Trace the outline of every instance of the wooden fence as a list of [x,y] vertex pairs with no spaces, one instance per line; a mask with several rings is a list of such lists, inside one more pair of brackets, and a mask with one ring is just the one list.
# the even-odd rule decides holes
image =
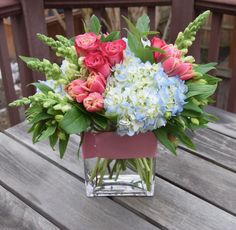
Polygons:
[[[105,7],[119,7],[121,15],[128,16],[128,7],[141,6],[147,7],[147,11],[151,20],[151,29],[154,29],[155,21],[155,6],[162,6],[171,5],[172,17],[170,32],[170,38],[174,41],[178,32],[184,29],[187,24],[196,16],[203,11],[209,9],[213,12],[212,19],[211,32],[208,56],[208,61],[217,61],[219,56],[220,34],[220,30],[223,14],[236,15],[236,4],[234,0],[144,0],[85,0],[38,0],[34,1],[30,0],[0,0],[0,64],[7,103],[11,102],[17,98],[13,82],[10,65],[9,53],[7,47],[7,38],[4,30],[3,19],[10,16],[11,21],[14,43],[17,55],[33,56],[41,58],[49,58],[50,54],[49,49],[36,39],[36,33],[42,33],[47,34],[46,22],[45,21],[44,9],[64,9],[64,17],[66,29],[66,34],[71,37],[75,34],[72,9],[91,8],[98,17],[101,17]],[[26,87],[30,82],[44,78],[41,74],[31,72],[21,61],[18,61],[22,91],[23,96],[31,95],[34,92],[32,87]],[[233,65],[230,83],[229,98],[227,104],[228,111],[236,112],[236,65]],[[8,108],[10,121],[12,125],[16,124],[21,121],[18,108]],[[201,34],[199,34],[196,41],[191,49],[191,53],[196,57],[196,61],[200,61],[200,40]],[[123,20],[121,20],[121,27],[125,27]],[[235,56],[232,60],[236,60],[236,51]]]

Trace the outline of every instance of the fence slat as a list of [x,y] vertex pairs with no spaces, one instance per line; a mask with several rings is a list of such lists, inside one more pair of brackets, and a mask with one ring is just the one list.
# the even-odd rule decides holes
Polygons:
[[29,52],[27,42],[24,20],[24,19],[23,15],[16,15],[11,17],[11,21],[12,27],[13,36],[16,52],[17,59],[19,68],[21,87],[22,91],[22,95],[26,97],[32,95],[35,91],[33,86],[28,86],[29,84],[33,82],[33,78],[32,73],[24,62],[19,59],[19,55],[28,56],[29,56]]
[[222,14],[217,13],[213,13],[212,18],[212,24],[211,29],[210,40],[209,44],[210,44],[208,52],[208,61],[210,62],[215,61],[217,62],[219,56],[220,40],[220,32],[222,20]]
[[[12,78],[12,74],[10,64],[10,59],[8,51],[6,39],[4,30],[4,26],[3,19],[0,19],[0,35],[1,39],[0,46],[0,63],[2,78],[5,93],[6,99],[7,104],[17,99],[16,94],[14,87],[14,83]],[[20,116],[18,108],[12,107],[7,106],[10,121],[11,125],[14,125],[20,122]]]
[[156,30],[155,26],[156,26],[155,18],[156,20],[155,13],[155,6],[151,7],[148,7],[147,10],[148,15],[150,19],[150,29],[151,31],[155,31]]
[[194,0],[172,0],[172,17],[170,31],[170,41],[173,42],[174,42],[179,32],[184,30],[187,25],[193,20],[194,12]]
[[128,8],[126,7],[121,7],[120,10],[120,22],[121,36],[124,37],[127,35],[126,29],[125,31],[124,28],[127,28],[127,25],[125,21],[122,16],[124,16],[128,18]]
[[66,31],[66,35],[69,37],[73,37],[75,34],[74,25],[73,14],[72,9],[65,9],[64,12],[65,17]]
[[[39,33],[47,34],[46,24],[45,20],[44,9],[44,1],[42,0],[33,1],[31,0],[21,0],[21,4],[22,6],[26,29],[27,40],[29,48],[29,52],[30,56],[40,58],[40,59],[45,58],[49,59],[49,48],[43,44],[36,38],[36,34]],[[33,76],[35,81],[40,80],[44,80],[45,78],[43,75],[35,72],[33,72]]]

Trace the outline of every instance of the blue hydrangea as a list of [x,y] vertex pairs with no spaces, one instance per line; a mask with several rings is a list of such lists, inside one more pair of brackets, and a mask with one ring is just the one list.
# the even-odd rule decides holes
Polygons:
[[173,116],[175,116],[183,110],[183,106],[185,103],[187,88],[184,81],[180,80],[178,76],[174,77],[168,77],[162,67],[161,63],[156,64],[152,64],[149,62],[143,63],[139,58],[135,57],[129,49],[126,49],[123,64],[117,64],[113,69],[113,73],[111,77],[109,77],[104,95],[104,105],[107,116],[117,116],[117,131],[119,135],[127,135],[131,136],[137,133],[151,131],[155,129],[166,125],[167,120],[166,120],[165,115],[168,111]]

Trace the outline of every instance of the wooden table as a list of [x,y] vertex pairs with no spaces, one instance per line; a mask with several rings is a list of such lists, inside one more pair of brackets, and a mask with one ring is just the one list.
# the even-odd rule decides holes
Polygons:
[[96,198],[87,198],[85,194],[83,168],[82,160],[77,160],[76,153],[78,142],[78,137],[74,135],[69,145],[68,152],[62,160],[51,150],[46,142],[34,145],[31,142],[31,138],[26,132],[27,128],[25,122],[13,127],[0,134],[0,230],[10,229],[49,230],[53,229],[98,230],[124,230],[133,229],[138,230],[163,229],[206,230],[236,230],[236,115],[214,109],[214,113],[219,115],[221,119],[218,124],[210,124],[208,129],[198,131],[194,139],[197,147],[197,151],[191,151],[180,145],[178,151],[178,157],[173,156],[161,147],[157,162],[156,177],[156,192],[153,198],[130,197]]

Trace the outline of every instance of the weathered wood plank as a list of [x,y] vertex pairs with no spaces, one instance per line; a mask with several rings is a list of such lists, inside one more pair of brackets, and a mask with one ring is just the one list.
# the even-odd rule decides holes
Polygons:
[[210,162],[193,155],[183,150],[179,149],[177,157],[173,155],[168,152],[161,146],[159,146],[159,153],[157,163],[157,174],[166,179],[181,187],[182,187],[196,195],[227,211],[236,215],[236,174],[230,171],[216,165]]
[[108,229],[157,229],[155,226],[150,224],[133,213],[107,198],[94,199],[90,199],[86,197],[83,183],[59,168],[35,154],[29,149],[3,134],[0,134],[0,180],[13,190],[20,194],[24,199],[29,201],[34,209],[42,210],[53,219],[49,219],[54,223],[57,222],[57,226],[63,229],[94,229],[94,228],[103,230]]
[[[193,138],[193,142],[195,143],[196,149],[190,151],[194,154],[196,154],[213,162],[220,165],[221,166],[233,171],[236,172],[236,140],[232,138],[217,132],[213,131],[209,129],[203,129],[196,132],[195,131]],[[186,149],[187,149],[185,146],[181,145],[181,148]]]
[[236,114],[232,113],[216,108],[217,107],[208,106],[206,110],[206,111],[215,115],[218,117],[219,117],[219,119],[216,123],[212,123],[208,124],[208,127],[213,130],[215,131],[231,137],[234,138],[236,138]]
[[[172,229],[183,229],[231,229],[233,230],[236,223],[236,218],[233,216],[202,200],[182,190],[159,178],[157,179],[156,190],[157,194],[152,198],[145,199],[143,198],[114,198],[114,200],[125,206],[127,206],[136,212],[142,213],[147,217],[167,228]],[[12,136],[31,148],[36,150],[51,160],[64,167],[71,172],[83,178],[83,165],[81,159],[76,162],[76,150],[78,141],[78,137],[73,137],[68,150],[63,160],[60,160],[50,148],[47,143],[42,143],[34,145],[32,144],[30,135],[26,134],[26,125],[24,123],[6,130],[7,134]],[[174,175],[175,171],[171,169],[171,165],[167,170],[171,171]],[[204,173],[199,175],[208,175]],[[160,161],[159,157],[158,161]]]
[[9,229],[26,230],[43,230],[41,229],[54,230],[59,229],[54,225],[35,211],[20,200],[1,186],[0,187],[0,229],[4,229],[5,230]]

